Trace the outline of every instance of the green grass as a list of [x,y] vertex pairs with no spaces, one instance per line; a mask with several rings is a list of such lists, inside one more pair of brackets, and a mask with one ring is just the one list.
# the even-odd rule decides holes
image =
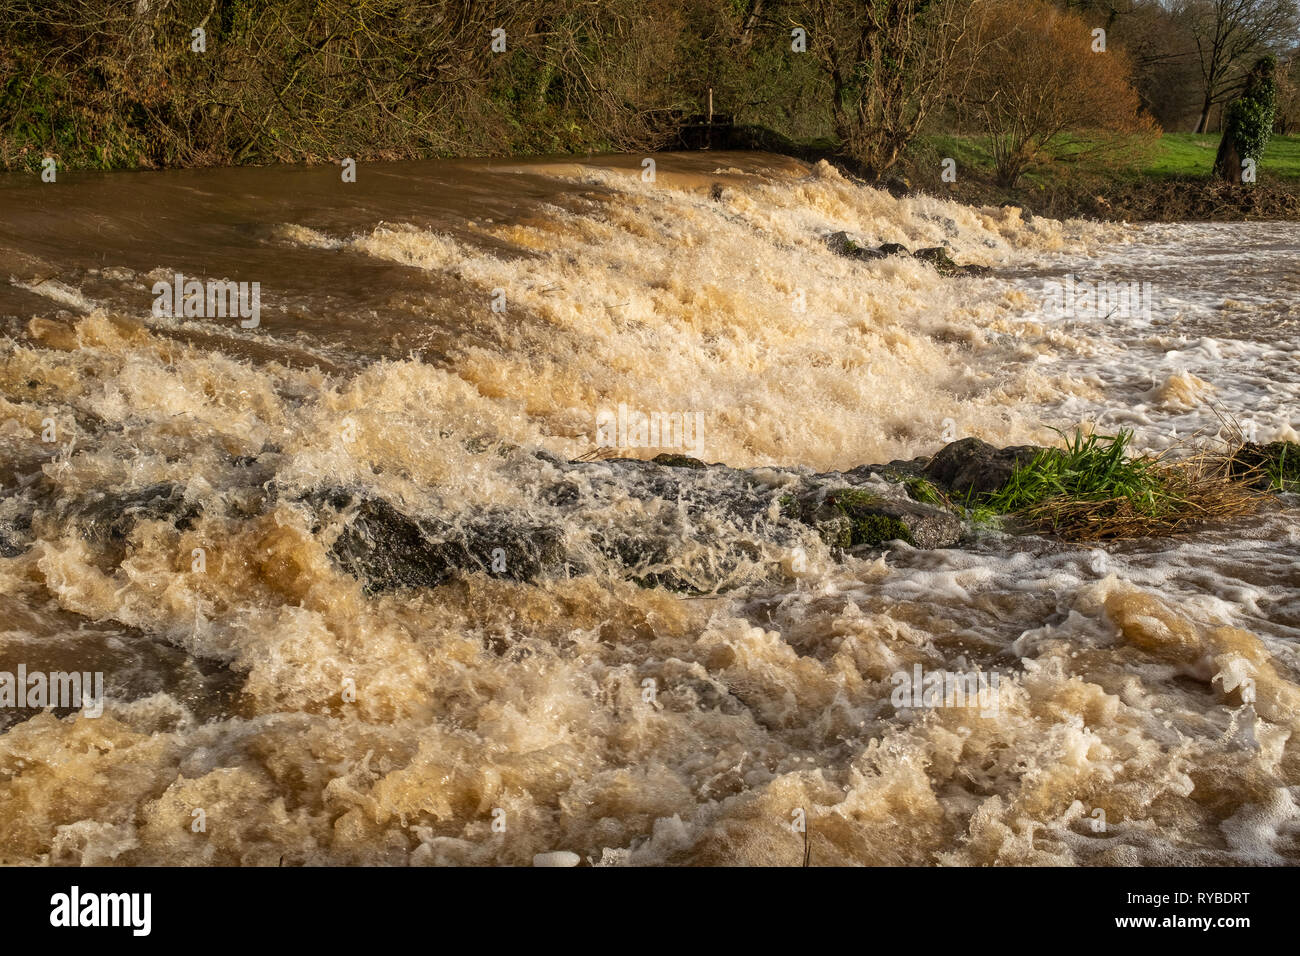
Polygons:
[[[1176,175],[1209,175],[1217,152],[1220,136],[1215,134],[1167,133],[1158,142],[1159,150],[1143,171],[1149,174],[1163,176]],[[1260,167],[1262,172],[1281,177],[1300,178],[1300,136],[1280,136],[1274,135],[1265,149]]]
[[[1049,185],[1060,178],[1081,175],[1108,179],[1116,177],[1163,179],[1174,176],[1208,176],[1212,169],[1220,138],[1218,134],[1167,133],[1158,138],[1145,141],[1135,137],[1118,153],[1108,155],[1089,152],[1098,144],[1087,137],[1070,135],[1062,139],[1055,150],[1053,160],[1036,163],[1022,177],[1021,186]],[[928,154],[954,158],[960,169],[974,169],[990,177],[993,172],[993,160],[983,137],[939,134],[925,137],[921,147]],[[1280,136],[1274,135],[1265,151],[1260,166],[1260,175],[1300,180],[1300,135]]]
[[1029,512],[1055,501],[1078,502],[1123,502],[1137,515],[1155,518],[1167,513],[1176,503],[1168,491],[1164,477],[1152,459],[1129,457],[1127,453],[1132,437],[1131,431],[1122,430],[1116,435],[1083,434],[1080,430],[1067,440],[1064,448],[1044,450],[1014,472],[1007,484],[985,504],[993,510],[1007,514]]
[[1293,443],[1288,443],[1283,449],[1277,461],[1271,464],[1267,471],[1270,489],[1285,492],[1300,493],[1300,462],[1291,448]]
[[904,479],[903,483],[910,497],[919,502],[938,507],[949,507],[951,503],[944,494],[929,481],[923,478],[912,476]]
[[1001,527],[1002,515],[993,508],[986,505],[981,505],[967,508],[967,518],[976,528],[988,528],[992,529]]
[[1271,456],[1263,468],[1269,491],[1300,493],[1300,443],[1290,442],[1276,442],[1264,447],[1264,451]]
[[[1062,448],[1044,450],[1014,472],[1007,484],[983,505],[1013,517],[1014,523],[1071,540],[1097,540],[1171,534],[1197,529],[1210,521],[1225,520],[1257,513],[1265,498],[1251,487],[1262,471],[1249,462],[1237,462],[1238,454],[1226,455],[1221,447],[1202,447],[1174,461],[1127,454],[1133,433],[1124,429],[1115,435],[1084,434],[1078,429]],[[1277,462],[1278,480],[1286,481],[1288,465],[1284,457]]]

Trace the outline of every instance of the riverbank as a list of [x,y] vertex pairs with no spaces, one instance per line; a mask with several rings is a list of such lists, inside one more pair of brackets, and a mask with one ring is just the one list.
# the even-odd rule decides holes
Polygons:
[[[1014,188],[997,184],[993,161],[985,143],[980,138],[945,135],[926,137],[909,153],[905,177],[913,187],[963,203],[982,205],[1016,205],[1034,214],[1056,218],[1084,218],[1136,222],[1219,221],[1300,221],[1300,136],[1274,136],[1264,154],[1255,184],[1230,184],[1211,177],[1218,135],[1167,134],[1154,139],[1135,138],[1100,148],[1102,144],[1079,139],[1067,143],[1054,158],[1035,163]],[[945,157],[956,160],[956,181],[944,182],[942,172]]]
[[[1265,152],[1256,183],[1236,185],[1210,178],[1218,135],[1166,134],[1157,138],[1133,138],[1094,153],[1095,144],[1081,139],[1071,143],[1056,157],[1034,163],[1014,188],[998,185],[991,155],[979,138],[935,133],[918,140],[905,155],[897,171],[881,183],[895,195],[922,194],[975,206],[1017,206],[1029,214],[1057,219],[1080,218],[1119,222],[1211,222],[1300,221],[1300,136],[1274,136]],[[862,172],[842,157],[831,139],[794,141],[763,127],[738,127],[715,130],[709,138],[714,147],[778,152],[810,163],[825,159],[852,177]],[[945,159],[955,160],[954,180],[944,180]],[[697,146],[702,136],[689,143]]]

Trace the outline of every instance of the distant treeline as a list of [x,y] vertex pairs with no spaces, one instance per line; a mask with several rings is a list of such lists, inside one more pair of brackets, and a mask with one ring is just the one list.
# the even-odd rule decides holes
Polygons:
[[[1279,57],[1279,126],[1297,126],[1296,0],[587,0],[0,0],[0,168],[35,170],[46,156],[66,167],[107,168],[635,150],[669,145],[684,120],[713,106],[742,124],[839,150],[867,175],[884,176],[917,134],[928,128],[977,129],[992,136],[1021,125],[1006,109],[1043,111],[1043,97],[1059,107],[1035,118],[1045,135],[1004,142],[1008,178],[1064,129],[1124,130],[1212,126],[1259,54]],[[1094,49],[1097,28],[1107,30],[1104,56]]]

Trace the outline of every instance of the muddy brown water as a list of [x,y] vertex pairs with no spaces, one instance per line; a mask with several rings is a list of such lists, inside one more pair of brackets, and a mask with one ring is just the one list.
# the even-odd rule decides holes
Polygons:
[[[528,864],[536,853],[570,849],[592,864],[799,863],[804,840],[790,825],[803,812],[814,864],[1274,864],[1300,861],[1300,673],[1296,511],[1292,499],[1256,518],[1182,537],[1085,548],[988,532],[959,550],[889,552],[838,562],[813,534],[782,548],[763,543],[701,595],[640,586],[595,543],[621,532],[657,544],[656,570],[711,568],[706,542],[749,547],[746,528],[644,493],[609,470],[576,484],[549,463],[599,452],[601,414],[700,415],[699,447],[621,447],[632,458],[672,450],[755,470],[744,489],[717,480],[717,494],[781,495],[783,465],[823,471],[931,453],[948,438],[976,435],[998,443],[1053,440],[1052,426],[1132,427],[1139,446],[1157,451],[1232,414],[1266,439],[1298,437],[1294,224],[1123,226],[1055,222],[921,197],[898,200],[780,156],[718,153],[658,156],[651,181],[639,157],[372,164],[344,184],[336,167],[85,174],[0,180],[0,672],[102,672],[106,699],[99,717],[68,707],[0,707],[0,857],[8,862],[98,864]],[[330,552],[349,515],[322,523],[303,496],[340,487],[452,525],[501,508],[558,529],[586,571],[522,581],[468,573],[436,586],[370,594]],[[156,316],[154,286],[175,276],[260,284],[258,326],[227,316]],[[1095,281],[1150,281],[1157,290],[1150,315],[1043,315],[1043,287],[1068,274]],[[865,265],[832,255],[820,237],[843,228],[870,241],[949,247],[955,260],[992,266],[989,279],[948,279],[905,257]],[[899,693],[921,675],[998,675],[998,694],[976,708]],[[160,486],[185,507],[166,513],[127,503]]]

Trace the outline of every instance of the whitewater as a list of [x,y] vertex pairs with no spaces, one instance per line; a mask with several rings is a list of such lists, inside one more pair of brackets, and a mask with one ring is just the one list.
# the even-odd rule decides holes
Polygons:
[[[1058,442],[1060,430],[1132,428],[1138,450],[1160,453],[1240,428],[1256,441],[1300,440],[1300,226],[1291,223],[1129,225],[1057,220],[862,187],[828,166],[750,152],[657,155],[653,179],[636,156],[363,165],[351,184],[333,167],[62,174],[57,184],[7,178],[0,189],[0,671],[103,672],[102,714],[59,708],[0,708],[0,862],[68,865],[529,865],[542,853],[596,865],[801,864],[910,865],[1262,865],[1300,862],[1300,501],[1185,535],[1082,545],[985,529],[952,548],[837,555],[813,532],[766,538],[716,500],[775,515],[791,477],[924,456],[970,435],[999,445]],[[382,502],[433,527],[486,533],[484,567],[409,588],[374,585],[339,556],[365,516],[361,502]],[[260,283],[260,321],[155,310],[154,286],[177,281]],[[897,691],[899,673],[995,674],[996,707],[923,706]],[[947,278],[910,256],[860,263],[827,247],[837,231],[913,249],[939,246],[990,274]],[[1047,291],[1068,281],[1149,284],[1149,308],[1128,313],[1048,309]],[[550,570],[516,578],[489,570],[516,552],[480,529],[496,518],[549,532]],[[695,470],[672,482],[610,461],[668,452],[746,470]],[[654,413],[656,442],[627,440]]]

